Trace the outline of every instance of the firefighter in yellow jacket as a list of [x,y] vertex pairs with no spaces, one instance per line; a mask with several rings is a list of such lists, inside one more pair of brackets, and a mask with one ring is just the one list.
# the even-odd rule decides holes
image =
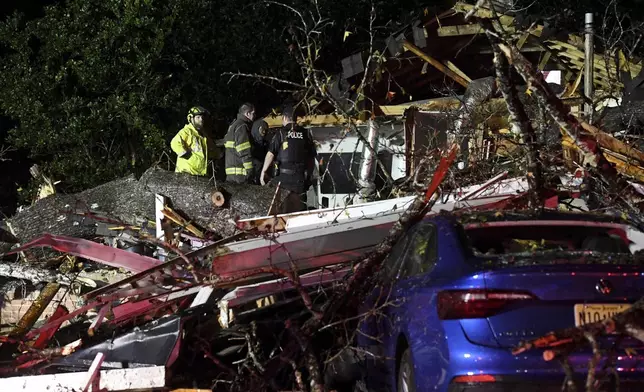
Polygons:
[[205,125],[206,117],[211,114],[203,107],[198,106],[190,109],[187,118],[188,122],[175,136],[171,142],[171,149],[178,155],[176,165],[175,171],[194,175],[203,176],[207,175],[208,150],[208,144],[205,129]]

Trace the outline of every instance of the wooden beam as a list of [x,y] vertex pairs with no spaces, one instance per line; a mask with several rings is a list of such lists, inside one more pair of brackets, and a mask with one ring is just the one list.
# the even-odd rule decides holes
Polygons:
[[439,37],[457,36],[472,35],[476,35],[484,32],[481,26],[477,24],[469,24],[467,25],[461,25],[438,27],[437,32]]
[[[562,46],[557,43],[553,43],[549,45],[552,49],[557,51],[557,54],[579,62],[583,63],[584,59],[584,53],[578,50],[574,49],[570,49]],[[614,61],[610,60],[607,65],[603,58],[595,58],[594,62],[594,67],[603,70],[607,71],[616,72],[616,67]]]
[[[481,18],[496,19],[498,15],[501,25],[506,26],[506,31],[511,32],[517,31],[513,25],[514,21],[513,17],[506,15],[499,15],[488,8],[480,7],[475,14],[475,15]],[[482,29],[477,29],[471,26],[478,26],[474,24],[469,25],[439,27],[438,36],[471,35],[481,33]],[[555,43],[568,51],[580,53],[583,59],[583,48],[584,42],[583,37],[573,34],[569,34],[567,42],[548,40],[547,43]],[[453,9],[458,13],[466,13],[473,9],[474,5],[457,2]],[[543,29],[543,25],[536,25],[530,28],[526,33],[538,37],[542,36]],[[629,61],[628,66],[632,68],[632,73],[636,75],[640,72],[642,65]],[[521,42],[526,36],[524,34],[518,44],[519,49],[523,43]],[[612,68],[615,62],[610,62]],[[597,58],[594,63],[597,63]]]
[[524,46],[531,34],[530,32],[527,32],[521,36],[516,45],[519,50]]
[[[498,18],[503,25],[509,25],[513,23],[514,19],[513,17],[506,15],[499,14],[489,9],[480,6],[475,14],[476,17],[487,19],[496,19]],[[463,3],[458,1],[453,8],[457,12],[466,13],[473,9],[474,5]]]
[[[544,52],[545,50],[543,47],[539,46],[528,46],[526,47],[522,47],[520,50],[521,53],[538,52]],[[486,48],[484,49],[479,50],[475,53],[482,54],[493,54],[493,52],[491,48]]]
[[583,73],[583,66],[579,71],[578,75],[573,84],[570,91],[564,93],[564,96],[567,97],[571,97],[576,91],[581,81]]
[[473,80],[468,76],[454,64],[450,61],[446,61],[445,64],[448,68],[449,69],[457,74],[467,81],[469,84]]
[[463,86],[466,87],[470,84],[468,81],[447,67],[439,61],[433,58],[410,42],[406,40],[403,43],[403,47],[409,50],[428,63],[436,68],[447,76]]
[[538,69],[542,71],[543,70],[544,70],[551,56],[551,52],[549,51],[547,51],[543,56],[540,61],[538,65]]
[[[396,105],[385,105],[379,107],[387,116],[402,116],[407,109],[414,107],[422,111],[437,111],[444,112],[458,109],[462,105],[462,100],[455,98],[436,98],[420,104],[416,103],[408,103]],[[505,102],[503,98],[494,98],[482,104],[482,106],[488,108],[485,110],[495,111],[498,106],[504,107]],[[563,103],[570,106],[583,101],[579,98],[571,98],[562,99]]]
[[[330,114],[332,115],[312,115],[308,116],[300,117],[297,121],[299,125],[308,126],[317,126],[321,127],[330,126],[337,126],[348,123],[349,120],[343,117]],[[281,116],[269,116],[264,119],[267,123],[270,128],[282,127],[282,120]],[[360,124],[363,122],[358,120],[357,119],[356,123]]]
[[435,111],[448,111],[458,109],[462,102],[457,98],[440,98],[434,99],[421,104],[408,103],[397,105],[383,105],[379,107],[385,115],[392,116],[402,116],[406,110],[412,106],[422,110]]

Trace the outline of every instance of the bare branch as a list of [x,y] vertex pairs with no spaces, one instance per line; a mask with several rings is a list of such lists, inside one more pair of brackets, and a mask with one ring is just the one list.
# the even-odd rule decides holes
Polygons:
[[303,88],[306,86],[290,81],[270,76],[255,74],[242,73],[240,72],[234,73],[228,72],[224,72],[222,75],[232,76],[229,81],[237,77],[244,77],[249,78],[269,80],[280,83],[290,85],[301,88]]
[[8,161],[11,159],[6,157],[10,152],[15,152],[16,150],[16,148],[10,146],[6,146],[2,145],[1,147],[0,145],[0,161]]

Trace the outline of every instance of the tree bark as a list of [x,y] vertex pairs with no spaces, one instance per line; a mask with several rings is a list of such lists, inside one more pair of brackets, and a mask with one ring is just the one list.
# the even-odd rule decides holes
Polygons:
[[[275,189],[258,185],[225,183],[214,184],[207,178],[172,172],[152,167],[138,180],[131,175],[76,194],[66,195],[57,194],[43,199],[8,219],[11,224],[17,238],[22,243],[27,242],[45,233],[83,238],[93,238],[96,234],[96,224],[91,218],[81,217],[74,214],[91,212],[98,215],[104,215],[131,225],[141,225],[144,221],[155,221],[155,193],[161,194],[169,198],[173,208],[191,222],[214,232],[221,238],[234,234],[236,229],[234,219],[266,215]],[[222,193],[226,201],[222,207],[213,206],[212,195],[215,190]]]
[[522,137],[527,149],[527,176],[529,184],[533,191],[530,195],[530,202],[533,208],[542,205],[542,198],[544,187],[543,172],[538,153],[539,149],[535,131],[523,105],[519,98],[516,88],[512,83],[510,79],[510,71],[509,64],[500,49],[498,39],[489,32],[493,25],[488,21],[483,21],[486,32],[491,44],[494,55],[493,61],[498,81],[499,87],[506,102],[512,125],[520,130]]

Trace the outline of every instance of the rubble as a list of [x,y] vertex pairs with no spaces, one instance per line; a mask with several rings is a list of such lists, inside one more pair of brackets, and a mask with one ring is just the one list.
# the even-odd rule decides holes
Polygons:
[[[337,314],[351,309],[399,236],[412,224],[428,214],[484,210],[505,211],[529,208],[536,214],[555,209],[591,211],[612,203],[608,198],[594,205],[589,194],[609,195],[622,203],[615,207],[618,216],[641,209],[644,153],[622,137],[624,124],[612,112],[594,126],[578,118],[514,45],[495,41],[497,88],[491,75],[483,79],[458,78],[468,86],[462,103],[450,104],[455,113],[455,131],[439,151],[440,162],[435,165],[415,155],[415,139],[404,140],[408,165],[422,169],[406,173],[418,185],[434,175],[419,197],[415,189],[386,200],[279,215],[270,214],[276,196],[275,188],[214,182],[209,179],[151,168],[138,179],[129,176],[74,195],[52,193],[6,220],[6,229],[0,232],[0,284],[0,293],[7,291],[5,309],[19,304],[22,311],[0,311],[0,322],[11,331],[1,339],[0,390],[87,390],[90,385],[107,391],[202,386],[216,380],[231,384],[245,375],[254,383],[276,387],[301,383],[303,367],[315,383],[321,379],[306,338],[325,331]],[[448,171],[457,157],[456,142],[465,151],[476,138],[477,126],[495,117],[499,140],[509,133],[518,140],[511,151],[488,152],[484,157],[464,151],[463,171]],[[472,167],[502,156],[511,157],[529,155],[529,164],[519,167],[526,174],[515,178],[508,167],[498,168],[478,184],[459,183]],[[564,136],[541,135],[547,145],[557,144],[559,158],[548,161],[535,149],[528,151],[520,143],[537,144],[537,130],[560,129]],[[505,72],[509,60],[529,87],[530,94],[519,94]],[[582,339],[576,330],[522,346],[552,347],[560,339]],[[588,186],[588,178],[595,176],[613,187],[601,194],[602,188]],[[261,344],[275,345],[264,350],[272,355],[260,361],[256,356]],[[417,109],[406,112],[415,136]],[[550,119],[537,125],[538,112],[545,108]],[[299,382],[283,375],[284,366],[300,376]],[[22,297],[8,294],[28,285],[30,292]],[[67,268],[56,254],[75,258]],[[307,366],[294,365],[295,352]],[[373,185],[369,166],[363,176]],[[546,162],[556,162],[556,176]],[[357,321],[351,313],[342,322]],[[494,94],[504,96],[501,106]],[[238,366],[244,360],[255,366]],[[51,253],[35,253],[45,247]],[[531,93],[540,100],[535,105]]]

